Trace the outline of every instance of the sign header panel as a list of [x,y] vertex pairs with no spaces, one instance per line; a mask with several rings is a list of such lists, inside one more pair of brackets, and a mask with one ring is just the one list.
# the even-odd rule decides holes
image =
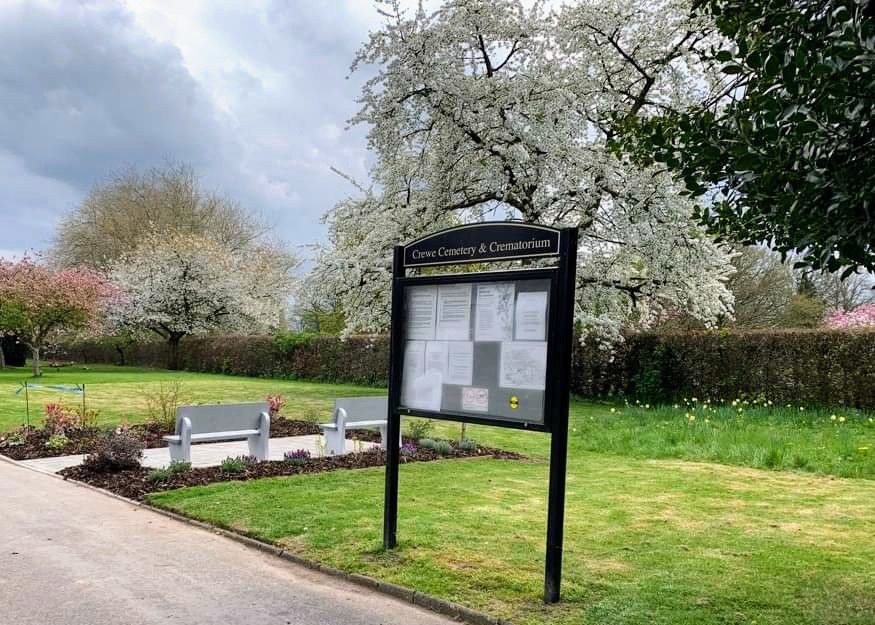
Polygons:
[[550,227],[514,222],[487,222],[461,226],[444,230],[414,241],[404,247],[404,267],[410,267],[495,261],[559,255],[559,230]]

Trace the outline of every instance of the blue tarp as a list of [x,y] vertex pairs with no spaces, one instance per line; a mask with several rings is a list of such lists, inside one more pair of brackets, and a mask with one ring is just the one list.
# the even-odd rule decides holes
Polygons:
[[45,385],[29,383],[21,383],[21,386],[16,391],[16,396],[25,390],[49,390],[63,392],[68,392],[80,394],[84,392],[84,385]]

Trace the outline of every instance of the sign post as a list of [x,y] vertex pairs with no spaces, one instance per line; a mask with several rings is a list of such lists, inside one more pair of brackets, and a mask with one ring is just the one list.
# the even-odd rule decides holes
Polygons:
[[[577,241],[577,228],[558,229],[517,222],[489,222],[446,229],[394,249],[391,311],[388,440],[398,440],[402,415],[539,431],[551,434],[551,449],[547,523],[544,601],[552,604],[560,599],[569,398]],[[391,549],[397,546],[399,448],[388,444],[384,512],[384,548]],[[558,258],[554,266],[522,267],[504,271],[407,276],[407,270],[421,267]]]

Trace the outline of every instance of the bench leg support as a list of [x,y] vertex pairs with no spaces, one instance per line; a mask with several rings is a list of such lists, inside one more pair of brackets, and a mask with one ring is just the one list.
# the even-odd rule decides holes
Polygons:
[[171,442],[169,445],[169,449],[171,462],[190,462],[190,443],[188,446],[182,442],[177,443]]
[[326,443],[326,450],[329,455],[341,455],[345,453],[345,429],[339,428],[335,430],[324,430],[324,434]]
[[249,455],[254,456],[258,461],[265,461],[269,459],[270,417],[267,413],[261,413],[259,423],[259,434],[248,438]]
[[269,454],[269,437],[262,434],[258,435],[252,436],[247,439],[248,442],[249,454],[254,457],[259,461],[263,461],[268,460]]

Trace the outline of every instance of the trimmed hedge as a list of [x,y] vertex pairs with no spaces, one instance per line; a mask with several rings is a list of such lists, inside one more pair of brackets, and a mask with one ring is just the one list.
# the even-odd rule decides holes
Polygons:
[[[686,397],[724,399],[764,397],[778,403],[875,408],[875,331],[800,330],[796,331],[707,332],[660,334],[633,334],[611,352],[601,350],[591,341],[575,344],[572,369],[572,391],[577,395],[591,397],[634,397],[656,402],[670,402]],[[386,386],[388,367],[388,341],[386,337],[351,337],[344,341],[332,336],[221,336],[184,339],[181,346],[181,365],[185,370],[250,376],[300,379]],[[64,357],[81,362],[119,363],[120,351],[109,341],[92,341],[66,346]],[[125,363],[161,367],[167,362],[167,349],[164,343],[150,342],[124,348]]]

